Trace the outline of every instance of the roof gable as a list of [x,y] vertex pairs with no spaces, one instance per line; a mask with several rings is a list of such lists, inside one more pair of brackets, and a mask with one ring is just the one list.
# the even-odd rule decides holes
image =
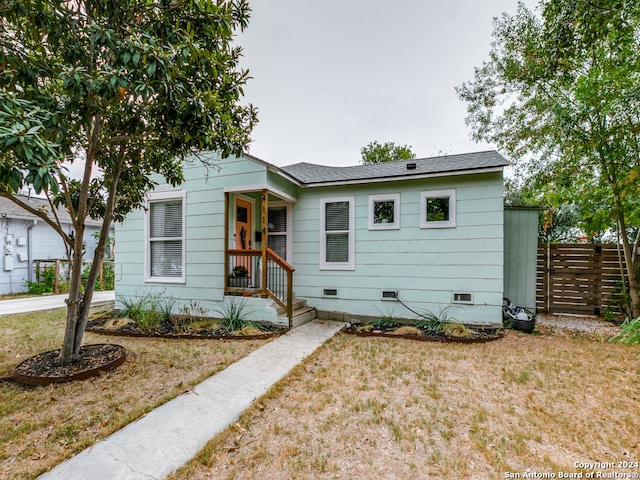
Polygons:
[[[0,196],[0,211],[4,217],[10,218],[28,220],[41,218],[36,215],[24,209],[8,198]],[[51,213],[51,207],[47,199],[37,197],[21,195],[14,195],[14,196],[34,209],[45,211],[50,219],[55,220],[55,218]],[[72,223],[70,216],[66,209],[60,207],[56,209],[58,217],[61,223],[68,224]],[[93,226],[99,226],[103,222],[87,218],[85,224]]]

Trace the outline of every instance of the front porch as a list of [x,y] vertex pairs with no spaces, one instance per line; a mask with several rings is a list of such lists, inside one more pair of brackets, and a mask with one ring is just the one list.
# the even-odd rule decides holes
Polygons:
[[280,307],[288,319],[289,328],[293,327],[294,300],[293,291],[293,273],[295,269],[286,259],[289,241],[289,230],[292,198],[265,188],[258,190],[248,188],[225,191],[225,264],[224,295],[238,295],[255,297],[270,298]]

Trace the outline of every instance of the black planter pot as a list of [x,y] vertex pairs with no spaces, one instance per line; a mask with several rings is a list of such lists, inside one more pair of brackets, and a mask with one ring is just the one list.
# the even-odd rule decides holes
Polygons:
[[521,331],[526,333],[530,333],[534,331],[536,321],[534,316],[531,320],[522,320],[511,318],[509,320],[512,328],[515,330]]

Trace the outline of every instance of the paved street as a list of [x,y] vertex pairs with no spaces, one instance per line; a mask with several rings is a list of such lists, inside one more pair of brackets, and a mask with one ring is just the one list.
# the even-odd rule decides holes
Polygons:
[[[9,300],[0,301],[0,315],[12,314],[33,311],[45,310],[66,307],[65,300],[68,295],[64,294],[62,295],[45,295],[37,297],[33,297]],[[92,305],[113,301],[115,297],[114,291],[100,291],[94,293],[93,298]]]

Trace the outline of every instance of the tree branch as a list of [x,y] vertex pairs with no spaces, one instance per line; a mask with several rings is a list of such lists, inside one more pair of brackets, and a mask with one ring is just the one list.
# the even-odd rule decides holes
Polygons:
[[[40,210],[35,208],[20,200],[10,193],[0,191],[0,196],[8,199],[20,207],[44,221],[60,235],[67,244],[71,244],[71,238],[63,230],[56,212],[54,216],[56,219],[55,223],[49,216],[49,212],[45,210]],[[52,207],[54,212],[56,209]]]

